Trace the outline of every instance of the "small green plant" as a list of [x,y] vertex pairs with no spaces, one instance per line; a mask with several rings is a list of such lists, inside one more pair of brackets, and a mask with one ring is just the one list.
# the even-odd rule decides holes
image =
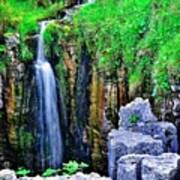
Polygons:
[[84,162],[79,163],[76,161],[69,161],[68,163],[64,163],[63,166],[63,174],[71,175],[77,172],[77,171],[81,171],[86,168],[89,167],[87,164],[83,163]]
[[44,177],[48,177],[53,176],[59,174],[70,175],[74,174],[79,171],[81,171],[86,168],[89,167],[86,163],[80,162],[82,163],[78,163],[77,161],[69,161],[68,163],[64,163],[62,169],[55,169],[49,168],[44,171],[42,175]]
[[135,114],[134,114],[130,116],[128,120],[129,120],[130,123],[135,124],[139,121],[139,116]]
[[22,177],[26,176],[31,173],[31,171],[27,169],[21,167],[17,169],[19,170],[16,171],[16,175],[20,176],[24,176]]
[[53,176],[57,174],[62,170],[58,169],[55,169],[49,168],[47,169],[46,169],[44,173],[43,172],[42,176],[45,177]]
[[6,46],[2,44],[0,44],[0,54],[5,52],[6,50]]

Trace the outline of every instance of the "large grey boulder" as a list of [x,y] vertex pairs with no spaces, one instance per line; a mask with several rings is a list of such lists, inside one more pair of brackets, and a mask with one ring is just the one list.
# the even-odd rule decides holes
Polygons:
[[176,171],[178,164],[179,159],[180,161],[180,156],[174,153],[166,153],[159,156],[152,156],[146,157],[142,160],[141,167],[141,173],[142,175],[141,180],[168,180],[171,178],[171,174],[172,174],[175,169]]
[[145,154],[158,155],[162,153],[163,153],[163,145],[161,140],[157,140],[148,135],[144,135],[141,133],[134,132],[128,131],[124,129],[121,129],[117,130],[113,130],[109,133],[108,140],[108,169],[110,177],[112,177],[114,180],[116,177],[116,171],[117,167],[116,163],[119,158],[127,154],[133,154],[131,153],[140,154]]
[[118,165],[117,176],[117,180],[179,180],[180,175],[179,172],[180,170],[178,164],[180,164],[180,156],[174,153],[165,153],[158,156],[154,156],[145,154],[143,155],[131,154],[123,156],[119,159],[117,165]]
[[118,168],[117,169],[117,180],[139,180],[141,177],[141,163],[142,159],[149,156],[149,155],[130,154],[131,155],[126,155],[121,157],[118,161],[117,164]]
[[123,128],[127,129],[131,128],[135,126],[139,126],[140,127],[144,125],[144,123],[150,122],[154,122],[158,120],[157,119],[156,117],[152,112],[151,107],[148,99],[144,100],[141,98],[136,98],[135,100],[125,106],[123,106],[120,108],[119,115],[120,120],[119,121],[119,127],[123,127]]
[[150,135],[155,139],[161,139],[163,143],[164,151],[167,152],[175,152],[175,154],[178,150],[177,133],[177,129],[174,124],[173,124],[169,122],[152,122],[145,124],[145,125],[137,130],[138,132],[142,132],[144,134]]
[[16,176],[15,172],[13,170],[7,169],[3,169],[5,170],[1,170],[0,173],[0,180],[16,180],[17,179]]
[[120,128],[122,127],[131,131],[138,132],[149,135],[156,139],[161,139],[163,143],[164,151],[167,152],[177,152],[178,150],[177,133],[177,129],[174,124],[173,124],[169,122],[159,122],[151,110],[150,104],[148,100],[144,100],[141,98],[136,98],[134,101],[121,108],[119,113],[120,119],[119,124]]

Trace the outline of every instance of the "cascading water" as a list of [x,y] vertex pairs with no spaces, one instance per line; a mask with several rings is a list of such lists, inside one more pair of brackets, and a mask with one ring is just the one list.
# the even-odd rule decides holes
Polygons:
[[42,22],[40,25],[41,29],[40,34],[38,39],[37,58],[35,67],[36,71],[37,92],[38,96],[38,102],[37,123],[36,121],[37,127],[37,146],[38,168],[43,169],[49,167],[55,168],[59,167],[62,162],[62,141],[60,125],[59,118],[57,103],[57,98],[56,83],[54,74],[50,64],[45,57],[44,50],[43,33],[46,27],[47,22]]

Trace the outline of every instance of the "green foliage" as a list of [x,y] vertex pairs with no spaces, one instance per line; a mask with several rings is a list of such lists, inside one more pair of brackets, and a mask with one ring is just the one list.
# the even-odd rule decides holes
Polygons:
[[5,53],[6,50],[6,46],[2,44],[0,44],[0,54]]
[[62,56],[62,46],[63,42],[67,42],[69,40],[67,39],[71,37],[71,28],[70,26],[65,24],[64,25],[57,23],[59,22],[53,21],[47,25],[45,32],[44,30],[45,51],[47,57],[52,57],[51,55],[53,54],[55,56],[60,57],[61,54]]
[[143,84],[150,84],[154,86],[154,89],[149,90],[155,95],[162,95],[169,90],[169,83],[172,78],[179,79],[179,65],[180,67],[179,54],[180,54],[178,41],[179,37],[180,20],[179,15],[180,1],[162,0],[157,1],[155,0],[97,0],[96,3],[86,6],[79,11],[74,19],[74,23],[76,27],[76,32],[80,40],[85,43],[93,59],[97,61],[98,67],[102,70],[108,70],[112,71],[117,70],[123,62],[127,68],[130,91],[134,91]]
[[23,168],[18,168],[17,172],[16,170],[16,175],[20,176],[24,176],[23,177],[28,175],[32,172],[30,170]]
[[33,59],[32,53],[29,48],[25,41],[28,36],[38,33],[39,29],[38,22],[49,18],[56,17],[59,11],[63,10],[63,1],[56,1],[53,3],[49,3],[52,1],[46,1],[48,2],[39,6],[36,0],[28,0],[24,1],[20,0],[7,0],[0,4],[0,24],[2,24],[3,29],[0,28],[0,35],[2,35],[5,33],[13,32],[17,32],[17,30],[20,34],[21,42],[20,46],[21,46],[20,50],[21,50],[20,54],[22,54],[20,56],[23,61],[29,61]]
[[55,176],[53,175],[59,174],[57,173],[61,170],[51,169],[53,168],[50,168],[46,169],[44,173],[41,175],[44,177]]
[[20,47],[21,52],[20,56],[22,61],[31,61],[33,59],[33,55],[29,48],[30,47],[26,44],[24,43],[26,42],[21,42]]
[[4,44],[0,44],[0,73],[4,71],[6,67],[7,58],[6,57],[6,46]]
[[140,119],[138,115],[134,114],[132,115],[128,118],[128,119],[130,123],[135,124],[140,120],[138,119]]
[[76,161],[69,161],[68,163],[64,163],[63,166],[63,173],[69,175],[75,174],[77,171],[80,171],[88,167],[88,165],[82,162],[80,164]]
[[[43,37],[44,35],[45,47],[45,53],[47,57],[51,57],[51,55],[52,53],[57,56],[59,56],[61,51],[61,47],[59,45],[59,40],[60,40],[62,35],[60,25],[54,22],[50,22],[52,23],[49,23],[45,31]],[[54,50],[53,51],[53,52],[50,51]]]
[[61,171],[61,169],[54,169],[50,168],[46,169],[44,173],[42,175],[43,177],[47,177],[52,176],[59,174],[71,175],[77,173],[75,172],[81,171],[86,168],[88,167],[88,165],[84,163],[83,162],[79,163],[75,161],[69,161],[68,163],[64,163]]
[[22,127],[18,129],[19,137],[20,146],[22,150],[24,150],[29,149],[34,141],[33,135],[29,132],[28,132],[23,128],[25,127]]

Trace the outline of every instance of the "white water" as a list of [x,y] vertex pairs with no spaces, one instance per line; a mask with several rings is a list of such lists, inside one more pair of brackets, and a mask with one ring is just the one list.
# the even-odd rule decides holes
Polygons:
[[88,0],[88,3],[95,3],[95,0]]
[[[95,3],[96,0],[87,0],[87,3],[84,4],[88,5],[87,4]],[[78,0],[77,3],[79,6],[81,4],[81,0]]]
[[38,41],[37,58],[35,67],[36,69],[37,88],[38,92],[38,108],[37,121],[38,133],[37,138],[38,146],[37,144],[38,150],[38,159],[39,167],[43,169],[48,167],[52,167],[56,168],[59,167],[62,162],[62,139],[61,135],[58,110],[57,103],[57,98],[56,83],[54,74],[50,64],[45,57],[44,50],[43,33],[46,27],[46,22],[42,22],[41,25],[41,29]]

